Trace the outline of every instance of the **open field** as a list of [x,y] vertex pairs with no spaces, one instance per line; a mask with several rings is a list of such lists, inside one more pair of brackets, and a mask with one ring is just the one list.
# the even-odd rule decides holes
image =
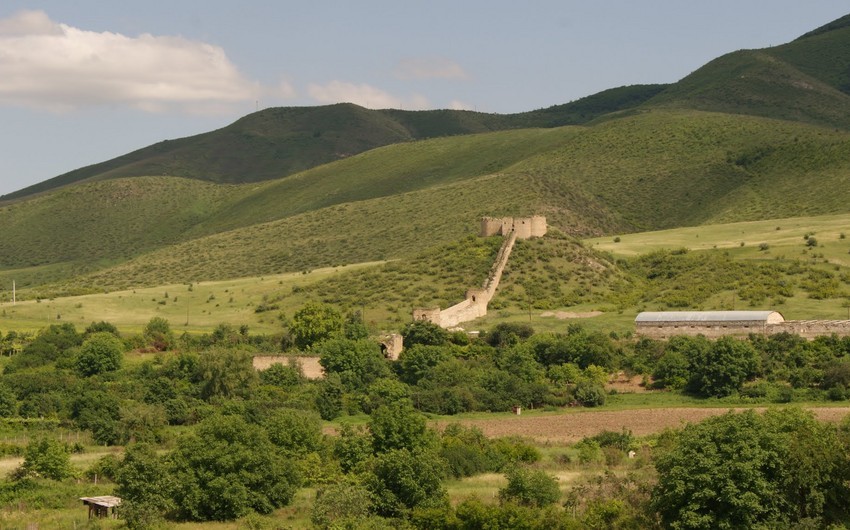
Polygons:
[[[802,217],[722,224],[716,224],[602,237],[584,240],[587,245],[620,256],[633,256],[663,249],[687,248],[692,250],[721,249],[734,249],[736,256],[765,259],[775,259],[782,250],[787,258],[801,257],[805,244],[804,235],[812,233],[819,243],[816,251],[845,266],[850,265],[850,240],[841,239],[841,233],[850,233],[850,213],[811,217]],[[771,248],[763,252],[758,248],[764,242]]]
[[[33,331],[55,323],[71,322],[81,329],[93,322],[106,321],[114,324],[123,332],[140,332],[152,317],[165,317],[178,333],[185,331],[192,333],[209,332],[220,323],[227,323],[236,327],[247,324],[253,333],[272,333],[280,331],[278,316],[281,312],[290,315],[307,301],[299,292],[303,287],[334,276],[343,271],[371,267],[377,263],[363,263],[349,266],[319,269],[305,273],[293,273],[229,280],[167,285],[157,287],[51,299],[0,303],[0,329],[13,329],[19,331]],[[279,307],[273,310],[257,313],[256,308],[264,303],[268,293],[292,293],[275,302]]]
[[[455,422],[479,428],[487,437],[516,436],[528,437],[538,443],[555,444],[564,444],[577,442],[584,438],[598,434],[603,431],[619,431],[625,428],[640,437],[658,433],[668,428],[678,428],[687,423],[695,423],[710,417],[720,415],[730,410],[744,410],[740,408],[665,408],[622,410],[590,410],[584,409],[566,413],[524,413],[519,416],[507,416],[501,415],[497,418],[460,419]],[[850,413],[850,407],[805,407],[813,412],[819,420],[836,422],[840,421]],[[456,421],[441,421],[436,423],[438,427]],[[754,410],[765,410],[762,406]]]

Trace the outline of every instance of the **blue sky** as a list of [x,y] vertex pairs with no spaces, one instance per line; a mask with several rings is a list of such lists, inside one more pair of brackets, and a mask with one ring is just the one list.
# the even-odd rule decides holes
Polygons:
[[459,108],[508,114],[565,103],[608,88],[630,84],[675,82],[713,58],[738,49],[776,46],[850,12],[845,1],[738,0],[688,1],[683,0],[487,1],[326,1],[322,2],[182,0],[133,2],[4,0],[0,6],[0,195],[77,168],[111,158],[164,139],[183,137],[222,127],[260,107],[316,105],[348,101],[372,108]]

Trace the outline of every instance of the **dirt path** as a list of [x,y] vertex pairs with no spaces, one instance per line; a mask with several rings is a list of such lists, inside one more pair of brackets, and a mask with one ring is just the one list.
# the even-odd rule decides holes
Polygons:
[[[477,426],[487,437],[497,437],[515,435],[531,438],[538,442],[567,443],[575,442],[605,430],[619,431],[623,428],[629,429],[637,436],[644,436],[659,432],[666,428],[678,428],[689,422],[698,422],[709,417],[722,414],[730,410],[723,408],[663,408],[613,411],[597,411],[585,410],[562,414],[548,414],[508,417],[501,417],[497,419],[463,419],[456,422],[466,425]],[[815,407],[810,409],[819,420],[838,422],[850,413],[850,407]],[[438,428],[452,422],[448,421],[439,421],[432,424]],[[765,409],[757,407],[758,412]]]

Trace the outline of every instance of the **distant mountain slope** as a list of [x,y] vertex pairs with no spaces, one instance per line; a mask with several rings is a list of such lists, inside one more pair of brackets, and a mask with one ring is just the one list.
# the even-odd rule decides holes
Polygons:
[[[850,212],[850,132],[763,118],[691,111],[653,110],[584,127],[502,132],[389,146],[270,184],[227,187],[233,199],[217,203],[186,230],[172,236],[173,245],[164,245],[131,260],[72,281],[60,287],[65,292],[252,276],[358,262],[405,258],[476,232],[482,215],[546,214],[551,226],[574,235],[618,233],[728,221],[749,220]],[[79,246],[98,256],[98,242],[116,240],[93,224],[91,231],[64,233],[62,237],[79,239]],[[125,186],[148,179],[126,179],[102,182],[96,186]],[[370,184],[362,195],[356,185],[359,178]],[[40,239],[40,247],[51,248],[50,240]],[[489,174],[487,160],[499,162]],[[14,206],[23,211],[32,200]],[[506,150],[503,158],[494,158],[501,148]],[[515,152],[504,147],[517,144]],[[128,245],[140,237],[131,235]],[[292,187],[288,179],[300,181]]]
[[140,176],[173,176],[225,183],[259,182],[283,177],[382,146],[414,140],[531,127],[547,127],[584,123],[601,115],[637,106],[660,90],[658,85],[616,88],[571,103],[519,114],[509,115],[450,110],[418,111],[386,110],[370,110],[351,104],[338,104],[330,106],[273,108],[250,114],[222,129],[190,137],[160,142],[108,161],[75,170],[4,196],[0,199],[12,200],[81,181]]
[[716,112],[745,114],[846,128],[850,128],[850,14],[786,44],[758,50],[740,50],[715,59],[681,80],[671,85],[647,102],[646,106],[676,106]]

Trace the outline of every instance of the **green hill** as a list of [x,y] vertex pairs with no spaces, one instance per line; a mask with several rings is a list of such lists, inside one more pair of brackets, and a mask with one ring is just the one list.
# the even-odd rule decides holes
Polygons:
[[784,45],[757,50],[740,50],[715,59],[678,82],[671,85],[647,102],[646,106],[672,106],[719,112],[754,115],[779,119],[799,121],[850,129],[850,19],[848,15]]
[[0,219],[8,228],[0,234],[5,279],[26,267],[41,266],[22,286],[33,286],[72,277],[59,291],[76,292],[261,275],[361,262],[405,258],[476,232],[480,216],[546,214],[551,225],[565,233],[582,236],[723,222],[847,212],[850,201],[850,133],[791,122],[744,116],[686,111],[644,111],[590,126],[507,131],[390,145],[269,183],[232,186],[161,177],[106,180],[72,187],[0,208]]
[[223,183],[259,182],[283,177],[382,146],[420,139],[462,135],[501,130],[535,127],[548,127],[584,123],[601,115],[637,106],[659,91],[658,85],[638,86],[613,89],[569,103],[535,111],[511,115],[449,110],[418,111],[386,110],[371,110],[347,103],[315,107],[272,108],[250,114],[222,129],[190,137],[164,141],[107,161],[71,171],[40,183],[0,197],[4,200],[13,200],[78,182],[126,177],[167,175]]

